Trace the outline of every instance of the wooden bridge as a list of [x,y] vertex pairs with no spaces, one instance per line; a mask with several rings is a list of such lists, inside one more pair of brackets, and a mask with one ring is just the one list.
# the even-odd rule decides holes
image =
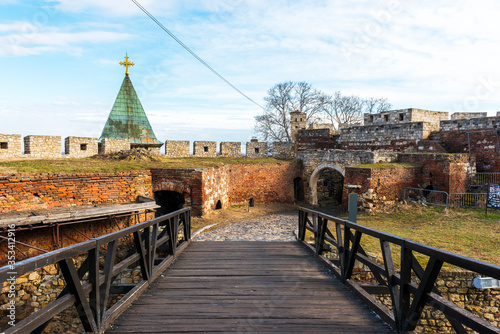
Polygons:
[[[470,329],[483,333],[500,333],[499,328],[441,297],[434,285],[443,264],[447,263],[482,275],[500,279],[500,267],[436,249],[311,210],[300,208],[298,218],[298,242],[191,242],[190,209],[186,208],[164,216],[94,239],[14,264],[0,269],[0,282],[8,281],[14,272],[18,276],[50,264],[58,264],[67,286],[56,300],[7,329],[2,333],[42,333],[55,315],[75,306],[86,333],[221,333],[266,333],[325,333],[410,333],[415,330],[425,305],[443,312],[457,333],[467,333]],[[369,258],[361,245],[362,236],[379,239],[384,264]],[[139,264],[142,280],[136,284],[118,284],[113,282],[125,268],[134,268]],[[356,260],[369,268],[376,282],[367,283],[354,279],[353,270]],[[134,242],[127,255],[118,257],[117,247],[125,245],[130,241]],[[375,296],[382,294],[390,295],[391,309],[380,303]],[[417,254],[428,258],[424,269],[415,258]],[[313,234],[314,245],[304,242],[307,230]],[[77,269],[74,258],[86,258]],[[399,262],[393,259],[394,250],[399,250],[397,255]],[[110,305],[110,295],[119,301]]]

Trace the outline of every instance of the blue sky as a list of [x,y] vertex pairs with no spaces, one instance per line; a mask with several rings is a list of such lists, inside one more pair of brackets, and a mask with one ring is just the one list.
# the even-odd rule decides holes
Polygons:
[[[345,94],[355,94],[364,97],[387,97],[395,109],[411,107],[443,111],[500,111],[500,19],[500,3],[496,1],[441,0],[412,2],[396,0],[319,1],[205,0],[138,0],[141,4],[196,53],[231,82],[262,106],[268,89],[276,83],[289,80],[309,82],[316,88],[328,93],[340,90]],[[0,133],[30,135],[90,136],[99,137],[122,82],[125,69],[119,65],[126,53],[135,64],[130,70],[130,76],[159,140],[181,140],[248,141],[253,135],[254,117],[262,111],[229,87],[199,63],[157,26],[129,0],[70,0],[48,1],[0,0]]]

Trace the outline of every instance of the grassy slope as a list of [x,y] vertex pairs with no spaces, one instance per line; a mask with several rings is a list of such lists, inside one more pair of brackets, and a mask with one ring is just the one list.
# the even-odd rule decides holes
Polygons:
[[273,159],[221,158],[180,158],[170,159],[163,157],[158,157],[153,161],[128,159],[126,160],[109,160],[89,158],[85,159],[65,159],[43,160],[26,160],[8,161],[0,162],[0,173],[19,173],[23,172],[44,173],[110,173],[118,171],[122,171],[145,170],[153,168],[203,168],[219,166],[226,164],[238,164],[275,163],[280,161]]

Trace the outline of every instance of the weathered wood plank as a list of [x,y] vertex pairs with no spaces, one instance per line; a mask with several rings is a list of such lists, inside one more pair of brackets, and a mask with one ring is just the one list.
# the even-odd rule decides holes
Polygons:
[[221,333],[253,332],[258,333],[392,333],[391,329],[382,321],[374,316],[364,304],[352,294],[317,261],[312,254],[296,243],[260,242],[193,242],[161,276],[124,314],[117,319],[106,333]]

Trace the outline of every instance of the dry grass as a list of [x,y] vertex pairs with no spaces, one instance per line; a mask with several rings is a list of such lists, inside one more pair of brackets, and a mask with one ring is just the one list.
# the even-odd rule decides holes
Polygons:
[[117,160],[93,158],[79,159],[58,159],[30,160],[26,159],[22,160],[0,162],[0,173],[4,174],[21,173],[65,173],[69,174],[76,173],[110,173],[122,171],[147,170],[153,168],[204,168],[220,166],[226,164],[247,164],[270,163],[275,163],[280,161],[272,158],[260,159],[248,159],[243,157],[237,158],[200,158],[196,157],[184,158],[171,158],[159,157],[152,161],[128,159],[124,160]]

